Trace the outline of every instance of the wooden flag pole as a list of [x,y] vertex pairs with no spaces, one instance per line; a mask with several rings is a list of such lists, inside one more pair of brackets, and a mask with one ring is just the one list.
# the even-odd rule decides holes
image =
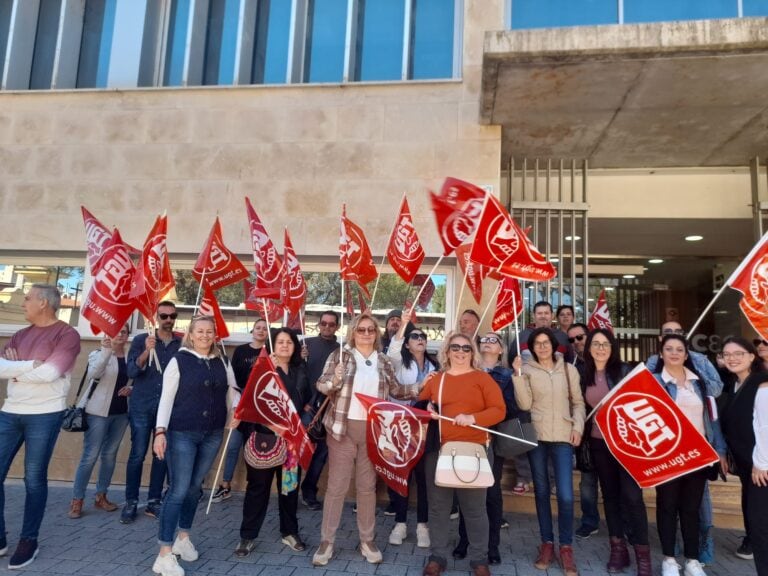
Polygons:
[[[392,226],[392,231],[387,239],[387,243],[383,251],[381,263],[377,272],[377,276],[376,281],[369,306],[371,311],[373,311],[373,306],[379,283],[380,275],[384,265],[385,260],[387,257],[387,248],[392,235],[392,233],[397,225],[397,221],[402,207],[403,200],[401,199],[401,203],[399,207],[398,206],[398,211]],[[404,192],[402,198],[405,199],[406,193]]]
[[[521,354],[519,338],[519,334],[518,313],[516,305],[516,298],[512,298],[514,319],[515,339],[517,352],[517,356],[521,358]],[[522,377],[522,372],[521,367],[518,371],[518,375]],[[522,298],[522,287],[520,293]]]
[[229,428],[226,440],[216,471],[206,510],[206,515],[208,515],[210,511],[212,503],[212,499],[218,485],[218,480],[225,458],[226,458],[227,448],[229,444],[233,430],[232,428]]
[[480,322],[479,322],[474,334],[473,335],[473,340],[476,340],[477,335],[481,325],[483,321],[486,316],[488,311],[496,296],[499,290],[501,285],[501,281],[499,281],[496,288],[493,293],[480,318]]
[[459,316],[459,312],[461,308],[461,302],[463,295],[464,290],[467,283],[468,274],[469,270],[469,264],[467,261],[465,268],[463,280],[460,291],[459,296],[457,300],[457,306],[455,316],[456,319],[455,324],[455,330],[458,331],[460,318]]
[[[535,442],[534,442],[510,435],[499,432],[499,431],[477,425],[471,424],[469,427],[500,436],[524,443],[534,447],[539,445]],[[444,416],[436,413],[432,413],[433,417],[444,420],[450,421],[455,423],[455,418]]]

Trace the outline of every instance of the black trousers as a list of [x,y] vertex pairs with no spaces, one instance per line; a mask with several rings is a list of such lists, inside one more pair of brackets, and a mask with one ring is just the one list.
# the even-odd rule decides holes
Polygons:
[[740,480],[741,486],[741,506],[747,542],[751,543],[751,533],[750,518],[749,487],[753,484],[751,476],[752,466],[752,462],[739,460],[735,460],[736,472]]
[[[488,545],[489,551],[498,549],[500,542],[500,532],[503,515],[503,499],[501,487],[501,479],[505,458],[499,456],[494,453],[491,465],[494,478],[494,485],[487,489],[486,498],[486,510],[488,518],[489,530],[489,538]],[[460,545],[466,545],[468,541],[463,512],[460,511],[459,527]]]
[[747,513],[749,517],[749,524],[751,531],[750,537],[754,556],[754,560],[758,576],[768,576],[768,487],[758,487],[749,479],[748,490],[749,507]]
[[[417,523],[428,523],[428,502],[425,467],[425,458],[422,456],[411,471],[410,479],[415,479],[417,494]],[[407,520],[407,515],[409,502],[409,498],[403,496],[388,487],[388,493],[395,510],[395,522],[404,524]]]
[[656,487],[656,499],[657,509],[656,518],[658,531],[664,556],[674,557],[678,516],[682,535],[684,555],[686,559],[699,559],[699,530],[700,526],[699,513],[708,471],[705,470],[696,471]]
[[256,469],[246,464],[247,474],[247,484],[243,507],[243,516],[240,531],[240,538],[251,539],[257,538],[264,521],[270,500],[273,477],[277,480],[280,531],[283,536],[298,534],[297,508],[298,504],[298,488],[285,495],[281,494],[282,466],[265,469]]
[[590,449],[593,463],[603,495],[606,521],[610,538],[624,538],[625,532],[631,545],[645,545],[649,544],[648,535],[648,519],[642,491],[635,481],[611,454],[603,440],[590,438]]

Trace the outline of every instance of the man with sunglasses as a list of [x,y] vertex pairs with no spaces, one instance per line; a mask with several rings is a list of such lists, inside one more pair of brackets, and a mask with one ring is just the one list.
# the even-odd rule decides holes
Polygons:
[[[175,304],[169,301],[163,301],[158,304],[156,319],[157,328],[152,333],[140,334],[133,339],[127,358],[127,374],[134,382],[129,405],[129,420],[131,432],[131,448],[126,468],[126,501],[120,517],[120,523],[131,524],[136,518],[141,479],[144,461],[154,428],[161,393],[164,369],[181,346],[181,338],[173,333],[173,328],[178,315]],[[166,461],[157,459],[153,454],[147,505],[144,512],[147,516],[158,518],[160,512],[162,491],[167,471]]]

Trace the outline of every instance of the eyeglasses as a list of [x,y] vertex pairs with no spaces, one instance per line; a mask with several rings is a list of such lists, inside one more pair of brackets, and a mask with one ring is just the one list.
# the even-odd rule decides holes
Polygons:
[[482,344],[487,343],[494,344],[499,343],[499,339],[498,338],[494,336],[489,336],[491,337],[481,337],[480,339],[480,343]]
[[170,314],[162,313],[158,313],[158,317],[162,320],[168,320],[166,319],[176,320],[178,316],[179,315],[175,312]]
[[580,334],[573,337],[569,337],[568,339],[569,343],[573,344],[573,343],[577,341],[581,342],[586,336],[585,334]]
[[457,344],[450,344],[449,349],[453,352],[459,352],[459,351],[463,352],[468,353],[472,352],[472,346],[467,344],[463,345]]
[[371,326],[369,327],[360,327],[356,328],[356,333],[361,334],[375,334],[377,330],[375,327]]
[[727,360],[732,358],[733,359],[738,359],[736,360],[743,358],[747,352],[745,351],[734,351],[736,352],[723,353],[722,355],[723,359]]
[[409,334],[409,339],[412,340],[422,340],[426,342],[428,337],[424,334],[420,333],[414,333],[416,332]]
[[761,345],[768,346],[768,342],[767,340],[755,339],[753,341],[754,346],[756,346],[756,347]]
[[534,347],[537,348],[547,348],[552,346],[551,342],[548,340],[544,340],[546,341],[540,341],[534,342]]
[[667,335],[672,334],[685,336],[685,330],[681,329],[664,329],[660,332],[664,335]]
[[607,350],[611,349],[612,346],[610,342],[603,342],[593,341],[591,344],[591,348],[593,348],[603,350]]
[[336,322],[332,322],[320,321],[318,324],[318,326],[323,327],[336,327]]

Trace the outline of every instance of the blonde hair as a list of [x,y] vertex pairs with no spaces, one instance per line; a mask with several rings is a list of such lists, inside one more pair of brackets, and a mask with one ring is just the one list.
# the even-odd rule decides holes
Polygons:
[[[199,315],[192,318],[182,340],[182,346],[189,349],[194,349],[194,348],[191,338],[191,333],[198,322],[208,322],[213,326],[214,332],[214,337],[216,334],[216,324],[214,316]],[[208,354],[216,356],[220,356],[220,351],[216,344],[215,339],[209,350]]]
[[479,354],[475,342],[469,337],[459,332],[452,331],[447,334],[439,353],[439,361],[443,371],[448,371],[451,367],[450,357],[449,352],[450,346],[455,340],[460,339],[466,340],[472,348],[471,367],[475,369],[480,369]]
[[356,331],[360,323],[364,320],[370,320],[373,324],[375,328],[375,333],[374,350],[381,351],[381,329],[379,324],[375,317],[366,311],[360,314],[352,320],[348,328],[346,339],[346,344],[351,348],[355,348],[355,339]]

